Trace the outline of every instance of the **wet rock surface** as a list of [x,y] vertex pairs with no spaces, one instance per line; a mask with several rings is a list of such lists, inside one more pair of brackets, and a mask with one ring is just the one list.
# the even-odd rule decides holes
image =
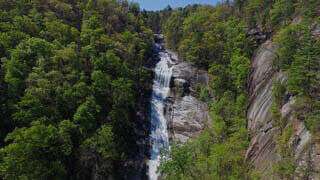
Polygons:
[[209,79],[207,72],[202,70],[198,69],[191,64],[186,62],[180,62],[177,57],[174,53],[170,52],[171,56],[174,60],[173,68],[172,70],[171,89],[170,94],[167,100],[166,107],[166,117],[168,122],[168,126],[170,134],[170,141],[185,142],[189,139],[195,137],[200,134],[205,127],[207,123],[209,118],[208,111],[208,107],[206,103],[201,101],[196,97],[196,93],[195,91],[198,86],[207,86]]

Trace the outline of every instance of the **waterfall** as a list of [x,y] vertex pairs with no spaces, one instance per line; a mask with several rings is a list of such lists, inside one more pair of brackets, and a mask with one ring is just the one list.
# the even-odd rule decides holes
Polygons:
[[[150,180],[157,180],[159,176],[157,169],[160,163],[160,150],[169,148],[169,140],[167,126],[167,122],[165,118],[164,111],[165,106],[164,104],[170,90],[170,82],[172,74],[172,67],[170,66],[171,60],[170,56],[167,52],[161,51],[163,52],[159,52],[160,61],[156,64],[155,71],[155,76],[153,84],[153,89],[151,101],[151,108],[150,112],[151,118],[151,135],[150,133],[151,146],[150,159],[148,163],[148,175]],[[157,44],[157,47],[162,45]]]

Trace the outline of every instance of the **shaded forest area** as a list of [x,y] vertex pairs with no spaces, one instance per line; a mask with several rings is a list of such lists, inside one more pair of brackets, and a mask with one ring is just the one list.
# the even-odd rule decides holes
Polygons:
[[136,170],[135,164],[131,163],[140,150],[136,140],[148,137],[148,127],[138,135],[139,126],[148,123],[136,113],[146,108],[143,101],[148,97],[148,90],[152,74],[143,67],[152,54],[153,32],[145,25],[146,20],[145,16],[140,10],[138,4],[125,1],[105,0],[0,0],[0,54],[1,60],[0,83],[0,146],[0,173],[1,179],[103,179],[110,177],[120,179]]

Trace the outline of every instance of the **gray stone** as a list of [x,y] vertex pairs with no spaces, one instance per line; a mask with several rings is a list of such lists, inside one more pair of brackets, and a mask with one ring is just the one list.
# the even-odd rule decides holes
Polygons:
[[[281,72],[275,72],[272,66],[272,62],[276,57],[275,51],[277,47],[271,41],[267,41],[258,49],[253,59],[252,66],[252,72],[250,76],[249,86],[250,104],[247,112],[248,124],[248,128],[251,139],[246,155],[247,160],[252,163],[253,167],[261,172],[265,175],[263,179],[271,179],[270,174],[267,176],[275,162],[282,158],[276,152],[276,142],[275,140],[279,134],[279,129],[273,126],[273,121],[271,112],[272,98],[272,85],[274,80],[279,80],[286,84],[286,75]],[[317,150],[317,143],[313,143],[311,134],[305,127],[304,122],[296,118],[294,111],[294,97],[291,97],[282,107],[280,111],[283,118],[287,118],[288,122],[287,126],[291,125],[293,128],[293,134],[289,142],[293,148],[297,167],[295,175],[295,179],[305,179],[305,170],[309,169],[310,173],[308,176],[309,179],[319,179],[317,171],[320,165],[320,157],[318,157],[320,150]],[[273,177],[274,179],[278,179],[278,177]]]
[[184,79],[188,82],[195,73],[195,68],[189,63],[185,62],[181,62],[175,65],[174,66],[173,70],[172,75],[174,78]]
[[320,24],[315,24],[314,23],[312,32],[313,36],[314,36],[318,38],[320,38]]
[[208,107],[207,104],[197,99],[192,91],[199,85],[205,86],[208,84],[209,78],[207,72],[199,69],[195,67],[191,64],[186,62],[181,62],[174,53],[170,56],[176,58],[174,61],[173,67],[170,97],[167,100],[165,112],[166,118],[167,118],[170,135],[170,140],[184,143],[189,139],[195,137],[200,134],[205,127],[209,119]]
[[174,103],[172,104],[170,109],[167,113],[167,117],[169,120],[169,125],[171,133],[171,137],[174,141],[185,142],[190,138],[194,137],[200,134],[205,127],[205,125],[208,120],[208,110],[207,105],[199,100],[192,96],[185,96],[180,99],[175,99]]
[[174,79],[174,87],[173,85],[176,95],[182,97],[189,93],[188,89],[189,87],[189,83],[184,79],[183,79],[177,78],[179,79]]

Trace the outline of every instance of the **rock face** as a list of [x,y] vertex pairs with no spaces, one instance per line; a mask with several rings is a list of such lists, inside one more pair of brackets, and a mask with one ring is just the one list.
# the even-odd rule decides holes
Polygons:
[[173,103],[169,105],[167,111],[168,115],[167,118],[169,121],[169,129],[171,133],[171,139],[175,141],[186,142],[189,138],[197,136],[204,128],[207,120],[208,120],[208,114],[207,105],[201,102],[191,95],[187,95],[180,98],[175,99]]
[[256,53],[252,65],[252,73],[250,77],[250,104],[247,115],[248,123],[248,129],[250,133],[251,137],[251,143],[247,152],[246,156],[258,170],[265,171],[269,167],[271,162],[277,159],[275,152],[275,143],[273,137],[277,130],[273,128],[272,123],[272,118],[270,110],[272,102],[272,79],[275,74],[272,68],[272,60],[276,57],[274,53],[276,48],[271,42],[267,42],[262,45]]
[[[247,114],[248,124],[248,128],[251,139],[250,145],[246,154],[246,158],[254,167],[256,169],[266,175],[264,179],[271,179],[268,175],[272,169],[272,167],[281,157],[276,152],[276,142],[275,140],[279,133],[279,129],[273,125],[273,121],[271,112],[272,98],[272,85],[274,80],[286,81],[286,75],[280,72],[275,72],[272,66],[272,62],[276,57],[275,51],[277,47],[270,41],[268,41],[262,44],[255,54],[252,64],[252,72],[250,77],[249,88],[250,102]],[[307,130],[303,122],[297,119],[293,111],[294,99],[296,98],[288,96],[287,102],[282,106],[281,111],[282,116],[288,120],[288,126],[292,124],[293,130],[293,134],[289,142],[293,148],[295,155],[295,160],[297,168],[295,179],[319,179],[316,172],[319,171],[320,162],[319,158],[320,150],[317,144],[313,143],[311,134]]]
[[253,41],[254,40],[257,44],[260,44],[265,41],[266,41],[268,37],[270,34],[270,32],[263,32],[263,30],[261,28],[257,27],[256,28],[248,29],[247,31],[247,35],[251,37]]
[[208,110],[207,104],[197,99],[196,96],[195,89],[199,86],[207,86],[209,80],[207,72],[196,68],[190,64],[185,62],[180,62],[175,54],[171,52],[171,57],[174,61],[173,68],[171,83],[171,91],[166,103],[166,117],[168,122],[168,126],[170,134],[170,140],[175,141],[182,142],[186,142],[188,139],[199,135],[204,128],[209,119]]

